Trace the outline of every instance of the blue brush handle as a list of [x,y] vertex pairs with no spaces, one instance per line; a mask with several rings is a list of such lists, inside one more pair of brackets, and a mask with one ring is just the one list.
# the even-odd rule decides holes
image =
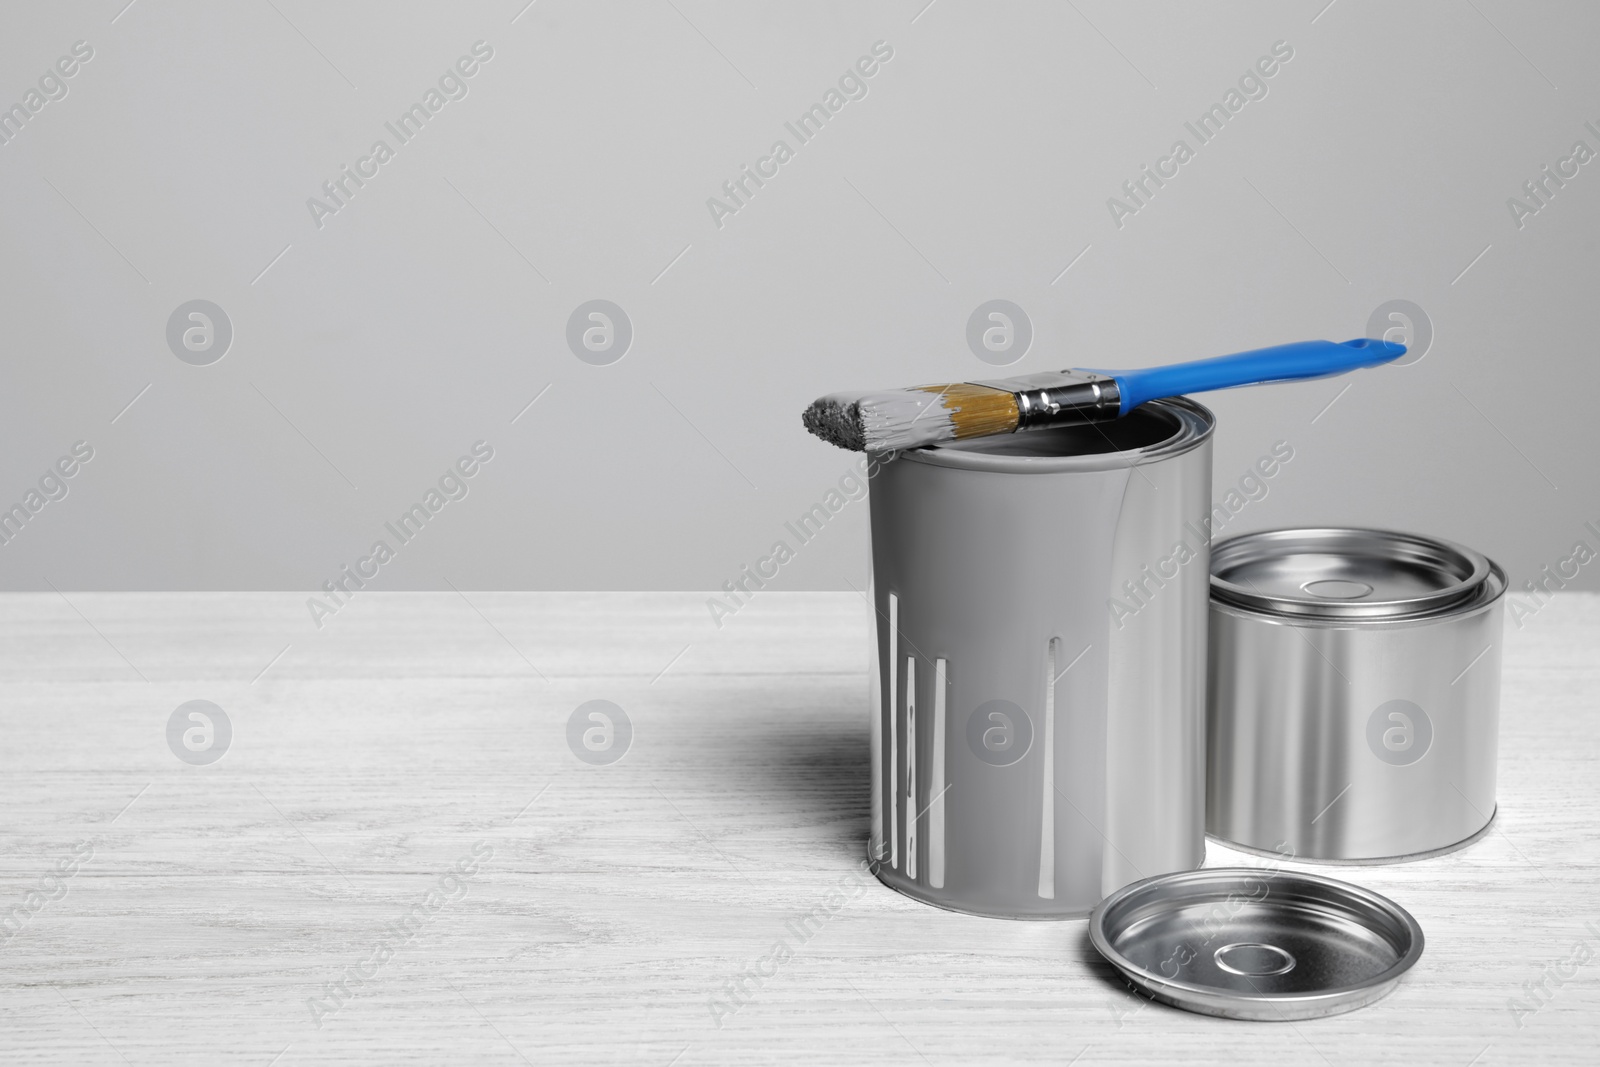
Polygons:
[[1166,366],[1128,371],[1097,371],[1115,378],[1122,398],[1119,416],[1150,400],[1238,386],[1330,376],[1391,361],[1406,352],[1405,345],[1374,339],[1363,338],[1340,343],[1322,340],[1292,343],[1214,358]]

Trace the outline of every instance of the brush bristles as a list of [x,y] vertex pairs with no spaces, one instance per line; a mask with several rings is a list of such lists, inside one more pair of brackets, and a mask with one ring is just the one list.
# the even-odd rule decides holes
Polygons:
[[803,412],[802,421],[807,430],[823,440],[842,448],[854,451],[865,451],[865,444],[858,398],[848,394],[832,394],[818,399]]
[[1012,432],[1017,428],[1019,414],[1014,394],[1002,389],[964,383],[940,386],[928,386],[866,394],[834,394],[816,400],[802,416],[808,431],[840,447],[856,451],[887,452],[973,437]]
[[[964,383],[943,387],[942,402],[952,413],[951,418],[955,430],[954,436],[956,440],[1014,432],[1018,426],[1019,412],[1015,394],[1009,391],[985,386]],[[923,387],[925,391],[939,391],[934,387]]]

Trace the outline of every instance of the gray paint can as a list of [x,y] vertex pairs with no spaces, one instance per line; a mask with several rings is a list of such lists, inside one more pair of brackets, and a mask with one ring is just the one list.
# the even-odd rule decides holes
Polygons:
[[1306,529],[1253,532],[1214,545],[1209,657],[1207,830],[1226,844],[1314,861],[1368,863],[1419,858],[1465,846],[1488,828],[1494,811],[1505,573],[1487,557],[1461,545],[1405,533],[1361,529]]
[[1108,893],[1140,878],[1197,867],[1204,858],[1204,701],[1212,413],[1186,398],[1150,402],[1116,422],[981,439],[878,458],[870,489],[876,651],[872,687],[872,855],[880,880],[910,897],[953,910],[996,917],[1052,919],[1083,917]]

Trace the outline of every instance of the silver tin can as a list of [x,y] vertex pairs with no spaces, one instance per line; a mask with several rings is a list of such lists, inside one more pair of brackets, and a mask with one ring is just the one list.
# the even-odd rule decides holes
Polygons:
[[1226,844],[1322,862],[1383,862],[1421,857],[1462,847],[1486,829],[1494,815],[1504,574],[1490,559],[1461,545],[1402,533],[1362,529],[1302,529],[1245,534],[1213,545],[1209,656],[1207,831]]
[[[1204,856],[1204,680],[1208,553],[1203,522],[1209,508],[1213,415],[1198,403],[1176,399],[1153,402],[1115,423],[1027,433],[910,451],[876,466],[870,489],[876,640],[872,729],[872,854],[881,880],[911,897],[953,910],[999,917],[1049,919],[1084,917],[1105,894],[1141,877],[1199,866]],[[1145,591],[1133,611],[1110,600],[1125,582]]]

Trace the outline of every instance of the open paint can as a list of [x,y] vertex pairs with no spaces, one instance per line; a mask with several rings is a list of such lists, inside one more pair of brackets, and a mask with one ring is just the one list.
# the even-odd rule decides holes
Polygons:
[[1485,831],[1494,815],[1504,573],[1492,560],[1464,546],[1411,534],[1365,529],[1300,529],[1254,533],[1220,541],[1213,547],[1209,657],[1207,830],[1224,843],[1303,860],[1368,863],[1417,858],[1463,846]]
[[1086,916],[1105,894],[1142,877],[1197,867],[1204,859],[1204,702],[1212,413],[1180,397],[1152,402],[1113,422],[986,438],[878,457],[870,491],[874,617],[871,852],[880,880],[911,897],[958,911],[998,917],[1052,919]]

